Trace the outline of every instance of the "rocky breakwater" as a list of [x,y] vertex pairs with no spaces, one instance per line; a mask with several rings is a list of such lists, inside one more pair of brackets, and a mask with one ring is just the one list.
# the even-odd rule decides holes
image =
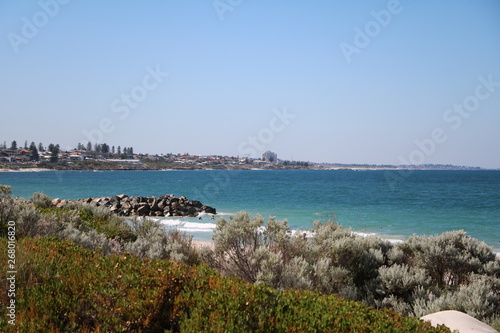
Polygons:
[[148,197],[134,196],[130,197],[124,194],[109,197],[93,198],[75,200],[66,200],[56,199],[52,200],[52,205],[58,207],[64,207],[69,206],[75,203],[85,203],[90,205],[107,207],[112,212],[121,216],[129,216],[133,215],[142,216],[196,216],[203,212],[211,214],[216,214],[216,209],[202,204],[200,201],[190,200],[183,196],[179,197],[172,195],[163,195],[159,197]]

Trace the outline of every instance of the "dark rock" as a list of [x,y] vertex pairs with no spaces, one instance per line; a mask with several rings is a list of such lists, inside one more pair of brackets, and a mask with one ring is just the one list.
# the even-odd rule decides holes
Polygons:
[[132,206],[128,201],[125,201],[125,203],[124,201],[122,205],[121,203],[121,208],[124,210],[129,210],[133,207]]
[[203,212],[210,214],[216,214],[216,210],[215,208],[203,205],[201,208]]
[[156,198],[152,198],[155,199],[151,202],[149,202],[150,209],[153,211],[159,211],[161,210],[158,205],[158,200],[157,202]]
[[149,205],[145,204],[141,204],[136,210],[138,215],[147,215],[149,213],[150,209]]
[[188,203],[188,205],[193,206],[199,208],[200,208],[204,205],[199,201],[193,200],[189,200]]
[[[112,212],[118,215],[123,216],[137,215],[144,216],[197,216],[201,212],[216,214],[215,208],[203,205],[200,201],[192,200],[188,200],[185,196],[177,197],[170,194],[157,197],[130,197],[125,194],[121,194],[110,197],[90,198],[77,200],[76,202],[92,205],[97,207],[102,206],[107,207]],[[66,207],[75,203],[75,200],[62,200],[58,198],[51,201],[52,205],[58,207]]]
[[164,199],[160,199],[159,198],[158,205],[159,210],[163,211],[167,205],[166,200]]

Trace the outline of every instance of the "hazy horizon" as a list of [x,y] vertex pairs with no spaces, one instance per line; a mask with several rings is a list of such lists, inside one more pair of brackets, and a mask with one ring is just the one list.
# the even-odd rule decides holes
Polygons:
[[448,164],[500,169],[500,4],[496,1],[361,1],[354,3],[323,1],[293,3],[233,0],[195,1],[191,2],[151,1],[146,4],[133,1],[100,3],[96,1],[42,0],[0,3],[0,57],[2,102],[1,107],[0,142],[59,143],[63,149],[74,149],[78,142],[97,142],[134,148],[134,152],[161,153],[187,153],[199,155],[258,156],[266,150],[277,152],[279,159],[348,164]]

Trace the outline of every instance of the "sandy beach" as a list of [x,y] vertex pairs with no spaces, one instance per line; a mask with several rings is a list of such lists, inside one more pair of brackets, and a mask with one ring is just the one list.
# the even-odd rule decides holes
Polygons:
[[213,242],[209,241],[192,240],[192,245],[197,249],[203,249],[201,248],[207,247],[211,249],[214,249],[214,245]]
[[0,172],[31,172],[48,171],[52,171],[54,170],[39,168],[22,168],[18,169],[0,169]]

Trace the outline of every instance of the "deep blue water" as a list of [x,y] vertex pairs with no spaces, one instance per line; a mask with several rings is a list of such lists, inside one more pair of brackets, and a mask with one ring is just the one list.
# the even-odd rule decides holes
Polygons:
[[[43,192],[54,198],[74,199],[122,194],[147,196],[167,194],[182,195],[214,207],[222,214],[232,214],[240,210],[246,210],[253,214],[260,213],[265,217],[274,216],[280,219],[287,218],[292,228],[308,228],[314,220],[335,218],[341,224],[361,233],[376,233],[388,238],[403,239],[415,233],[430,235],[460,229],[494,247],[495,252],[500,252],[500,171],[416,171],[400,174],[396,171],[386,171],[314,170],[208,171],[110,171],[96,172],[86,171],[0,172],[0,184],[12,186],[14,196],[29,198],[33,192]],[[208,239],[213,225],[207,216],[202,222],[196,219],[169,219],[164,222],[194,233],[197,238]]]

